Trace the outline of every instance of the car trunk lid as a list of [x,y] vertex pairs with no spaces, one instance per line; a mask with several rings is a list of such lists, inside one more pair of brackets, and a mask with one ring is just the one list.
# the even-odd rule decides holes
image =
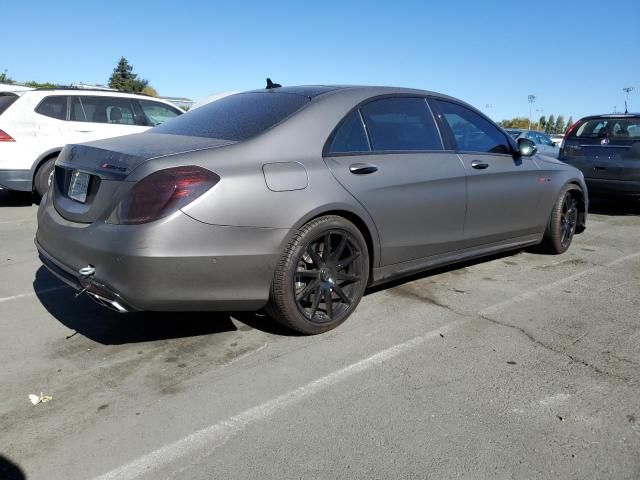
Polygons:
[[116,202],[133,185],[125,180],[130,173],[145,162],[162,157],[206,149],[219,148],[236,142],[226,140],[151,133],[147,132],[127,136],[74,145],[67,145],[58,158],[51,187],[54,205],[57,211],[66,219],[74,222],[89,223],[108,217]]

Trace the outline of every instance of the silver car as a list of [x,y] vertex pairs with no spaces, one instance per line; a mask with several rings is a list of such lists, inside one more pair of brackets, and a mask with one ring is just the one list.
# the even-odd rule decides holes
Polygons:
[[527,139],[514,140],[478,110],[454,98],[422,90],[380,87],[311,86],[274,88],[230,95],[141,134],[65,147],[56,164],[53,187],[40,204],[36,242],[42,261],[58,277],[115,310],[257,310],[265,307],[272,316],[290,328],[308,334],[324,332],[339,325],[353,312],[367,287],[431,268],[489,254],[543,243],[548,252],[563,253],[570,245],[573,235],[585,229],[587,193],[581,171],[556,160],[535,155],[535,145]]
[[505,129],[514,139],[525,138],[533,141],[536,145],[538,153],[554,157],[554,159],[558,157],[560,147],[552,138],[545,133],[533,130],[515,129]]

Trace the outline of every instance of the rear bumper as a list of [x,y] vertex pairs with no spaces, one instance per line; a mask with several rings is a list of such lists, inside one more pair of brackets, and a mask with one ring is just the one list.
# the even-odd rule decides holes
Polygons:
[[275,267],[289,233],[289,229],[275,229],[216,226],[199,222],[181,212],[161,221],[140,225],[81,224],[67,221],[57,213],[47,195],[39,210],[36,244],[44,265],[61,280],[77,289],[86,286],[88,281],[80,276],[77,270],[88,265],[95,267],[89,290],[110,300],[114,299],[127,310],[181,311],[230,310],[258,310],[266,304]]
[[17,191],[32,191],[32,185],[31,170],[0,170],[0,188]]
[[607,180],[586,178],[585,179],[590,193],[595,195],[602,194],[600,195],[635,196],[640,196],[640,181],[617,180],[605,179]]

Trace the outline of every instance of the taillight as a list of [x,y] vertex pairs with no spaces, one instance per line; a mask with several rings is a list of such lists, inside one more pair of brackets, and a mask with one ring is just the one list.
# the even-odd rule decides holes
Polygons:
[[4,131],[0,129],[0,142],[15,142],[15,139],[8,134]]
[[165,217],[189,204],[218,183],[221,178],[213,172],[197,166],[185,166],[165,169],[152,173],[138,182],[118,204],[110,219],[110,223],[123,224],[144,224]]
[[570,134],[575,130],[581,125],[581,120],[576,121],[571,127],[566,130],[565,134],[561,143],[560,148],[561,154],[567,140]]

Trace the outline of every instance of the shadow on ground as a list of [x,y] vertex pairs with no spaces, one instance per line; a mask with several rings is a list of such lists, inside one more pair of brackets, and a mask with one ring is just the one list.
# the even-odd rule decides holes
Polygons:
[[614,198],[590,197],[589,213],[612,216],[627,216],[640,215],[640,199],[634,198]]
[[0,478],[3,480],[24,480],[27,478],[22,469],[4,456],[0,453]]
[[32,201],[34,200],[33,195],[29,192],[11,192],[7,190],[0,189],[0,207],[25,207],[32,206],[34,202]]
[[[44,267],[40,267],[36,273],[33,287],[38,299],[51,315],[68,328],[96,342],[106,345],[116,345],[208,335],[238,330],[256,329],[274,335],[292,336],[297,334],[288,330],[261,312],[241,312],[237,313],[217,312],[137,312],[121,314],[97,304],[86,295],[75,297],[76,291],[62,283]],[[237,328],[231,317],[244,325]]]

